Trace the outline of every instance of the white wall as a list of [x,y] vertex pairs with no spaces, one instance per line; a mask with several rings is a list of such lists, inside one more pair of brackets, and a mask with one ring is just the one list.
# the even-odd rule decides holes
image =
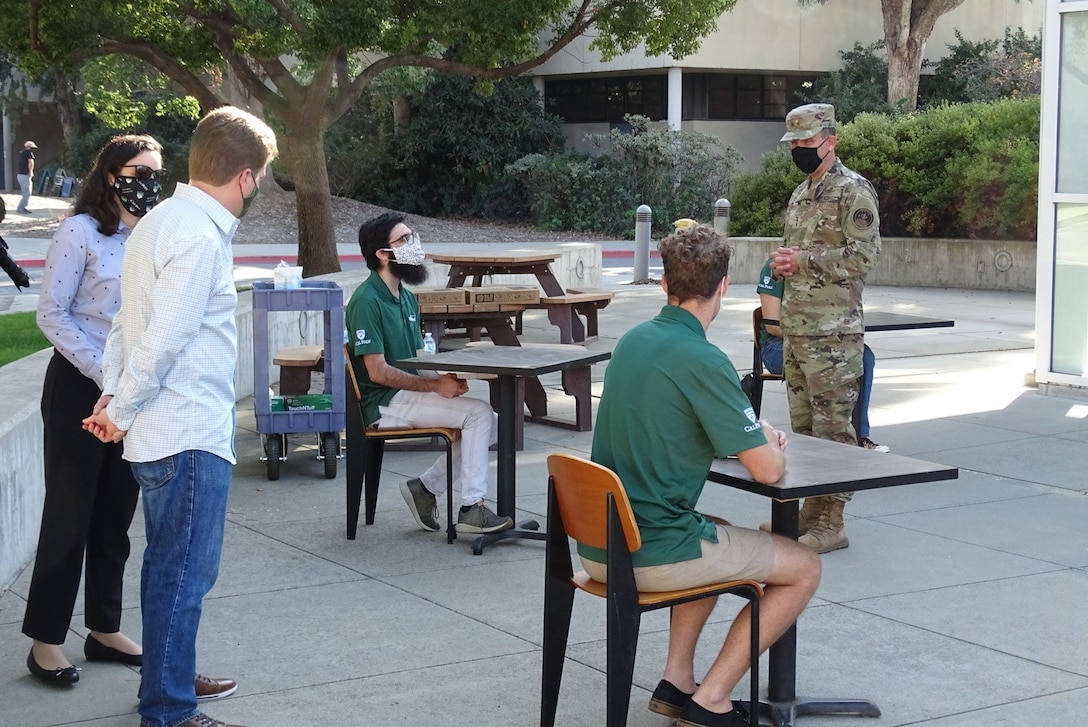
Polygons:
[[[840,68],[840,51],[851,49],[856,41],[866,45],[884,37],[880,4],[875,0],[832,0],[825,5],[801,9],[795,0],[748,0],[720,18],[718,30],[704,40],[699,51],[677,62],[668,57],[647,57],[642,47],[606,63],[601,62],[597,53],[588,49],[590,39],[580,38],[535,71],[538,76],[557,76],[587,73],[642,71],[676,66],[693,70],[826,71]],[[1006,27],[1022,27],[1030,35],[1040,33],[1045,4],[1040,0],[970,0],[939,20],[927,48],[927,57],[934,60],[947,55],[947,46],[955,43],[955,29],[959,29],[966,39],[975,40],[1002,38]]]

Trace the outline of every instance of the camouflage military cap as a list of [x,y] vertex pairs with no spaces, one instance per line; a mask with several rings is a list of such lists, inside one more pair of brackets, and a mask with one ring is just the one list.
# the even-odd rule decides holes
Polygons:
[[813,137],[825,128],[834,134],[835,129],[834,108],[831,104],[807,104],[791,110],[787,115],[785,120],[787,131],[779,141],[803,140]]

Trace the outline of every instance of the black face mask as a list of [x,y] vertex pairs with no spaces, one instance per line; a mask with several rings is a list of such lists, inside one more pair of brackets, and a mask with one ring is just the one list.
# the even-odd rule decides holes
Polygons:
[[119,175],[114,177],[113,190],[117,195],[123,207],[131,214],[137,217],[142,217],[157,204],[162,188],[158,180],[154,178],[143,180],[136,177]]
[[819,147],[806,147],[798,146],[791,149],[792,158],[794,163],[800,170],[806,174],[811,174],[816,171],[824,160],[819,154]]

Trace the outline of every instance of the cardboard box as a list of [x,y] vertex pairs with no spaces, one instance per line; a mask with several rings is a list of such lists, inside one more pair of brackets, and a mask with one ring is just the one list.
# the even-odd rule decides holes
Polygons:
[[461,288],[411,288],[421,306],[431,306],[457,304],[466,304],[465,290]]
[[309,395],[275,396],[270,398],[270,408],[271,412],[298,411],[332,411],[332,394],[315,394]]
[[539,303],[539,289],[535,286],[488,286],[480,287],[466,288],[467,302],[474,304],[485,303],[501,303],[535,304]]

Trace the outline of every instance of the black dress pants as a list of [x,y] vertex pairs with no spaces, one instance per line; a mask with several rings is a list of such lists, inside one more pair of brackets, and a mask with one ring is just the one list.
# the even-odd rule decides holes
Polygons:
[[128,463],[122,459],[121,443],[104,444],[81,427],[82,419],[89,416],[101,393],[96,383],[82,374],[59,353],[55,352],[46,372],[41,407],[44,426],[44,469],[46,494],[39,541],[22,631],[27,636],[46,643],[62,645],[70,625],[85,555],[85,627],[96,632],[111,633],[120,629],[123,572],[130,550],[128,534],[140,490]]

